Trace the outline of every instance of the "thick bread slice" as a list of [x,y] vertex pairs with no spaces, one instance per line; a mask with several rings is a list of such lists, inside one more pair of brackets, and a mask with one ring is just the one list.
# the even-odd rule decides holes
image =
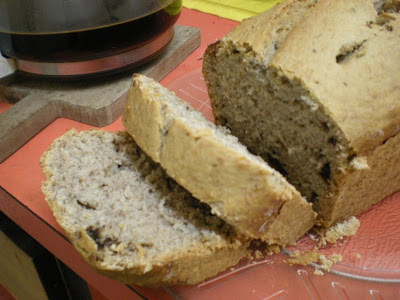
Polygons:
[[[269,243],[284,245],[294,242],[314,225],[315,215],[310,206],[291,185],[279,174],[258,157],[253,155],[222,127],[217,127],[202,116],[199,112],[195,111],[185,102],[153,80],[141,75],[135,75],[129,93],[122,120],[126,129],[133,137],[140,147],[164,168],[168,174],[200,200],[210,205],[213,212],[247,236],[261,239]],[[296,225],[291,225],[295,219]]]
[[328,227],[364,210],[400,188],[400,135],[400,87],[398,78],[400,73],[400,2],[396,0],[335,0],[286,0],[271,10],[244,21],[220,41],[208,47],[203,59],[203,72],[210,96],[216,123],[228,127],[235,136],[254,153],[259,155],[279,169],[288,179],[313,205],[322,224]]
[[46,179],[42,186],[43,193],[57,220],[71,242],[94,270],[125,283],[149,286],[161,286],[177,284],[195,284],[237,263],[244,255],[248,245],[248,240],[236,234],[232,228],[217,217],[212,215],[208,206],[191,197],[190,194],[165,175],[164,171],[141,151],[128,134],[123,132],[113,133],[95,130],[78,133],[72,130],[55,140],[41,158],[41,165]]

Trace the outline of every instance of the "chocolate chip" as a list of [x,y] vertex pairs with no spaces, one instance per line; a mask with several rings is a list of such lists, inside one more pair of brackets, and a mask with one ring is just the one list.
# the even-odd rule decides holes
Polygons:
[[329,143],[335,146],[337,143],[336,138],[334,137],[330,137],[328,140]]
[[331,168],[329,163],[325,163],[320,172],[320,176],[326,181],[328,181],[330,179],[331,175]]
[[275,158],[268,154],[267,155],[267,160],[271,167],[272,167],[279,172],[284,176],[287,177],[288,173],[287,172],[279,160]]
[[94,228],[91,226],[89,226],[86,230],[86,231],[91,238],[98,244],[100,240],[99,241],[100,237],[100,229],[98,228]]
[[318,196],[314,191],[311,196],[310,201],[311,202],[313,203],[316,199]]
[[86,209],[92,210],[96,210],[96,208],[88,204],[84,203],[79,200],[77,200],[77,204],[80,206],[85,208]]

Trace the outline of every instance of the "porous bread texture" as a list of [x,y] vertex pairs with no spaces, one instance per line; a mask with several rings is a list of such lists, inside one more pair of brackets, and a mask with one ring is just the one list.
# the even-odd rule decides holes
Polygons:
[[44,196],[58,222],[72,243],[84,258],[96,271],[125,283],[149,286],[162,286],[180,284],[194,284],[216,274],[237,263],[244,255],[249,243],[247,239],[236,234],[231,227],[215,216],[211,215],[209,207],[190,196],[190,194],[165,175],[164,171],[140,150],[128,134],[124,132],[113,133],[97,130],[79,132],[72,130],[55,140],[41,158],[41,166],[46,179],[42,185]]
[[201,201],[210,205],[212,211],[243,234],[251,238],[258,238],[271,244],[287,245],[293,243],[314,225],[315,215],[308,203],[300,195],[280,174],[270,167],[260,158],[249,153],[247,149],[224,128],[215,126],[173,93],[150,78],[140,75],[134,75],[122,119],[125,128],[143,150],[164,168],[169,175]]
[[349,1],[307,0],[287,0],[268,11],[241,23],[223,39],[208,47],[203,59],[203,73],[210,97],[216,123],[227,126],[236,137],[254,153],[262,157],[283,174],[313,205],[321,225],[328,227],[362,211],[400,188],[400,112],[398,75],[400,71],[400,30],[399,1],[384,1],[362,0]]

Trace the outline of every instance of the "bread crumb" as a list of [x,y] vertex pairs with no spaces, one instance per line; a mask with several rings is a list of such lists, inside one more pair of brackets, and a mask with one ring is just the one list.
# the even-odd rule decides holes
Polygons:
[[334,264],[342,260],[342,256],[338,254],[333,254],[328,257],[318,252],[318,247],[316,247],[311,251],[301,252],[297,250],[291,253],[289,257],[286,261],[289,265],[301,265],[305,266],[312,265],[315,269],[314,274],[318,275],[322,275],[324,271],[329,272]]
[[337,224],[327,229],[323,228],[315,227],[314,228],[316,234],[309,233],[308,235],[310,239],[316,242],[319,248],[325,246],[329,243],[334,244],[339,240],[343,240],[344,237],[349,236],[355,235],[360,225],[360,221],[354,216],[341,223],[337,223]]
[[[245,257],[249,262],[249,264],[256,263],[258,263],[260,259],[266,260],[262,262],[266,263],[267,262],[266,257],[275,254],[282,252],[280,246],[274,244],[270,245],[264,242],[257,240],[251,241],[251,245],[246,252]],[[268,264],[270,263],[269,261]]]
[[354,170],[362,170],[369,169],[369,166],[366,158],[364,157],[356,157],[351,160],[350,165]]
[[315,248],[311,251],[307,251],[302,253],[301,252],[297,250],[291,253],[289,257],[286,261],[289,265],[294,265],[294,264],[306,266],[312,263],[314,263],[318,262],[320,258],[320,254],[317,252],[317,248]]
[[310,233],[308,233],[308,237],[309,236],[311,240],[316,241],[318,241],[318,237]]
[[276,254],[281,252],[281,248],[277,245],[276,244],[272,245],[268,245],[267,250],[266,248],[266,253],[269,255]]
[[333,254],[328,258],[334,263],[336,263],[341,261],[342,259],[342,255],[338,254]]
[[[355,234],[360,226],[360,221],[354,216],[347,220],[333,226],[327,230],[314,227],[314,232],[309,232],[308,235],[310,239],[316,242],[316,246],[310,251],[301,252],[297,250],[289,254],[289,258],[284,261],[291,265],[301,265],[306,266],[311,265],[315,268],[314,275],[322,275],[326,272],[329,272],[334,264],[342,260],[342,256],[338,254],[333,254],[327,257],[317,251],[328,243],[335,243],[347,236],[351,236]],[[362,256],[358,253],[354,254],[358,259]]]
[[255,254],[255,258],[257,259],[261,259],[263,256],[261,251],[260,250],[256,250],[254,254]]
[[316,270],[324,271],[329,272],[334,264],[341,261],[342,260],[342,256],[338,254],[334,254],[328,257],[325,257],[327,256],[321,254],[319,258],[319,263],[314,266]]
[[324,236],[325,241],[329,243],[336,243],[339,239],[343,239],[343,237],[356,235],[355,234],[360,226],[360,221],[355,217],[354,216],[349,219],[341,223],[339,223],[333,226],[327,230]]
[[324,272],[323,271],[319,269],[315,269],[313,273],[315,274],[313,275],[324,275]]
[[247,250],[245,255],[246,259],[250,261],[253,260],[254,260],[254,255],[253,257],[252,252],[251,250]]

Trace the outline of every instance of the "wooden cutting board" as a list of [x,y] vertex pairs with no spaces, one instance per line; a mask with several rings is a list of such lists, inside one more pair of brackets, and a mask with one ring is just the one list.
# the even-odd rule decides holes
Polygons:
[[69,81],[63,81],[51,79],[34,79],[15,74],[0,79],[0,101],[16,103],[0,115],[0,163],[6,159],[34,136],[42,129],[57,118],[63,117],[91,125],[100,127],[110,124],[121,115],[131,78],[132,73],[141,73],[159,81],[200,45],[200,32],[198,28],[176,25],[174,29],[174,37],[166,51],[154,60],[128,72],[102,78]]

